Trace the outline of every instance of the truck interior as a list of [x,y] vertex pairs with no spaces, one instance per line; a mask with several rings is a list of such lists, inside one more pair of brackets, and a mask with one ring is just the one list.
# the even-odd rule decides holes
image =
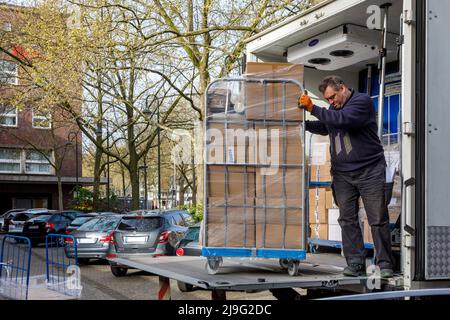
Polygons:
[[[258,62],[283,62],[303,64],[305,68],[304,77],[304,86],[316,105],[324,107],[329,105],[322,97],[318,89],[318,84],[323,77],[333,74],[342,77],[350,87],[357,91],[366,93],[372,98],[375,110],[378,112],[380,89],[381,62],[380,53],[383,43],[383,34],[381,30],[367,28],[368,22],[375,23],[374,27],[383,27],[384,9],[378,17],[378,21],[368,21],[368,7],[367,2],[362,1],[359,5],[350,6],[333,16],[318,23],[311,23],[309,28],[307,20],[297,19],[303,27],[285,37],[281,36],[268,44],[257,49],[252,52]],[[393,201],[401,201],[400,156],[401,140],[400,134],[401,112],[401,83],[402,79],[400,46],[398,42],[401,31],[401,18],[403,1],[391,1],[392,5],[388,7],[387,19],[385,86],[383,116],[383,135],[382,142],[384,146],[387,164],[393,179]],[[400,219],[391,222],[393,252],[396,263],[396,271],[400,272]],[[328,263],[342,264],[342,258],[339,250],[316,247],[317,253],[326,252]],[[315,18],[322,16],[322,7],[334,1],[326,1],[320,5],[312,8]],[[306,137],[307,149],[309,141],[321,141],[321,136]],[[370,3],[379,6],[383,5],[386,1],[371,1]],[[368,257],[373,257],[373,250],[368,250]],[[269,30],[267,34],[276,32],[276,30]]]

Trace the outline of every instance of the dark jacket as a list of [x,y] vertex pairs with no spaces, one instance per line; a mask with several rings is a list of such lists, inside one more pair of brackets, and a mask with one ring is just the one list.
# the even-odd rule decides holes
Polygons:
[[305,121],[306,130],[315,134],[326,135],[330,135],[330,147],[332,170],[340,172],[345,172],[354,171],[385,160],[384,159],[384,151],[377,133],[377,125],[374,107],[371,99],[368,95],[353,91],[350,97],[341,109],[336,109],[331,105],[328,109],[319,107],[314,105],[311,114],[320,120],[318,121]]

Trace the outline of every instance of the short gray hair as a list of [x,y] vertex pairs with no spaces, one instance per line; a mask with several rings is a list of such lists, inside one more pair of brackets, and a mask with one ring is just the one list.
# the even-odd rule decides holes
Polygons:
[[341,85],[347,86],[341,77],[334,75],[329,76],[325,77],[319,85],[319,91],[323,94],[325,91],[327,87],[331,87],[335,90],[337,91],[338,90],[343,86]]

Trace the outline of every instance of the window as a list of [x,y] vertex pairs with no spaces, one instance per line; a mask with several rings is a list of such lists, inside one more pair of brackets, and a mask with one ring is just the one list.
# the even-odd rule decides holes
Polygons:
[[5,173],[20,173],[21,171],[21,151],[19,150],[14,149],[0,148],[0,172]]
[[191,226],[195,224],[196,223],[194,219],[190,214],[182,212],[181,214],[186,224],[186,226]]
[[126,231],[147,232],[152,231],[162,226],[161,218],[157,217],[124,217],[119,224],[118,229],[122,231]]
[[32,125],[34,128],[38,128],[47,129],[51,128],[51,113],[48,111],[36,109],[34,107],[32,114]]
[[10,106],[0,105],[0,125],[7,126],[17,126],[17,108],[15,107]]
[[3,31],[8,32],[12,31],[12,26],[11,22],[4,22],[3,25]]
[[178,214],[174,214],[172,218],[173,218],[173,223],[178,226],[185,226],[185,224],[183,218]]
[[25,158],[25,172],[28,173],[51,174],[51,165],[47,159],[52,157],[51,153],[49,152],[44,155],[43,151],[39,152],[35,150],[25,150],[26,157]]
[[18,71],[17,64],[4,60],[0,60],[0,84],[17,84],[17,75]]

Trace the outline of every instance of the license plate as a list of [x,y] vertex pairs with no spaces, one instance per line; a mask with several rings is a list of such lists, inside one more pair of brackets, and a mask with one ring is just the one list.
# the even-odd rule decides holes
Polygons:
[[147,241],[147,237],[143,236],[141,237],[137,236],[135,237],[125,237],[124,240],[126,243],[142,243]]
[[79,238],[81,239],[77,239],[77,242],[81,244],[92,244],[96,242],[96,239],[92,238]]
[[29,226],[29,229],[37,229],[40,227],[38,226]]

